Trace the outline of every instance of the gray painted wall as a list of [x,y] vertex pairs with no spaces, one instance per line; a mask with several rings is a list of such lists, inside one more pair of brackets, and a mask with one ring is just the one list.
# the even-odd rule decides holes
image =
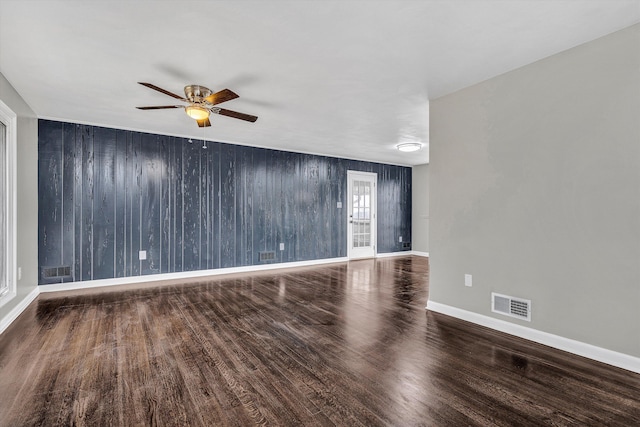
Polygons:
[[[640,24],[626,29],[430,102],[430,171],[431,186],[430,299],[434,301],[634,356],[640,357]],[[532,300],[532,323],[491,314],[490,295],[493,291]],[[464,288],[463,274],[473,274],[473,288]]]
[[425,252],[429,252],[429,164],[422,165],[414,166],[412,170],[412,247],[414,251]]
[[17,282],[17,296],[0,308],[0,319],[4,318],[8,313],[24,300],[27,295],[36,288],[38,280],[37,237],[38,210],[37,187],[37,131],[38,127],[36,115],[5,78],[1,73],[0,76],[0,98],[17,116],[17,258],[17,265],[22,268],[22,279]]

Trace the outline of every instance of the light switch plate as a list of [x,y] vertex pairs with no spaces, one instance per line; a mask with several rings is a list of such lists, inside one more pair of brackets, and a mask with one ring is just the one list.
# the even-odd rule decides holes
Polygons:
[[139,252],[139,260],[146,260],[147,258],[147,254],[146,250],[142,250],[140,251]]
[[472,287],[472,275],[470,274],[465,274],[465,286],[470,287]]
[[338,201],[337,204],[337,208],[340,209],[342,208],[342,202]]

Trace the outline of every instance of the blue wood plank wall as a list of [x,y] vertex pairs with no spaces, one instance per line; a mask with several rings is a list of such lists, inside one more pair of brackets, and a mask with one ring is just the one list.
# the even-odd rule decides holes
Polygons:
[[[346,256],[347,169],[378,173],[378,253],[410,250],[410,245],[397,242],[400,235],[405,243],[411,241],[411,169],[406,167],[210,142],[205,150],[201,141],[182,138],[46,120],[39,120],[39,246],[40,284],[90,280],[260,264],[259,251],[276,251],[276,263]],[[70,276],[62,278],[44,278],[44,268],[71,266]],[[139,250],[147,250],[147,261],[138,260]],[[285,243],[285,250],[279,251],[279,242]],[[343,202],[344,209],[337,208],[337,202]]]

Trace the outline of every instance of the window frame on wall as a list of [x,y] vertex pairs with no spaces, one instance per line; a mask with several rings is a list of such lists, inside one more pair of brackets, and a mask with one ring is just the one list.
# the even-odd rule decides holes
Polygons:
[[0,232],[5,234],[1,244],[0,253],[4,258],[4,263],[0,264],[0,278],[0,306],[4,305],[16,296],[17,289],[16,284],[16,252],[17,248],[16,233],[16,197],[17,193],[16,186],[16,167],[17,131],[17,115],[0,99],[0,121],[5,129],[0,128],[3,134],[0,150],[4,150],[4,155],[0,157],[2,164],[0,164],[0,171],[4,176],[4,182],[0,194],[3,199],[2,209],[4,209],[5,223]]

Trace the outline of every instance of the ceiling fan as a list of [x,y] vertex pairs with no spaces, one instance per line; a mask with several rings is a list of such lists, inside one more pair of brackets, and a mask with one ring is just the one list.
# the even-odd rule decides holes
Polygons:
[[168,91],[150,83],[142,82],[137,82],[142,85],[187,103],[189,105],[171,105],[157,106],[135,107],[142,110],[151,110],[177,108],[184,108],[187,115],[197,121],[199,127],[207,127],[211,126],[209,119],[210,113],[218,114],[255,123],[258,117],[218,107],[215,105],[240,97],[228,88],[215,93],[203,86],[197,85],[189,85],[184,88],[185,95],[184,97]]

